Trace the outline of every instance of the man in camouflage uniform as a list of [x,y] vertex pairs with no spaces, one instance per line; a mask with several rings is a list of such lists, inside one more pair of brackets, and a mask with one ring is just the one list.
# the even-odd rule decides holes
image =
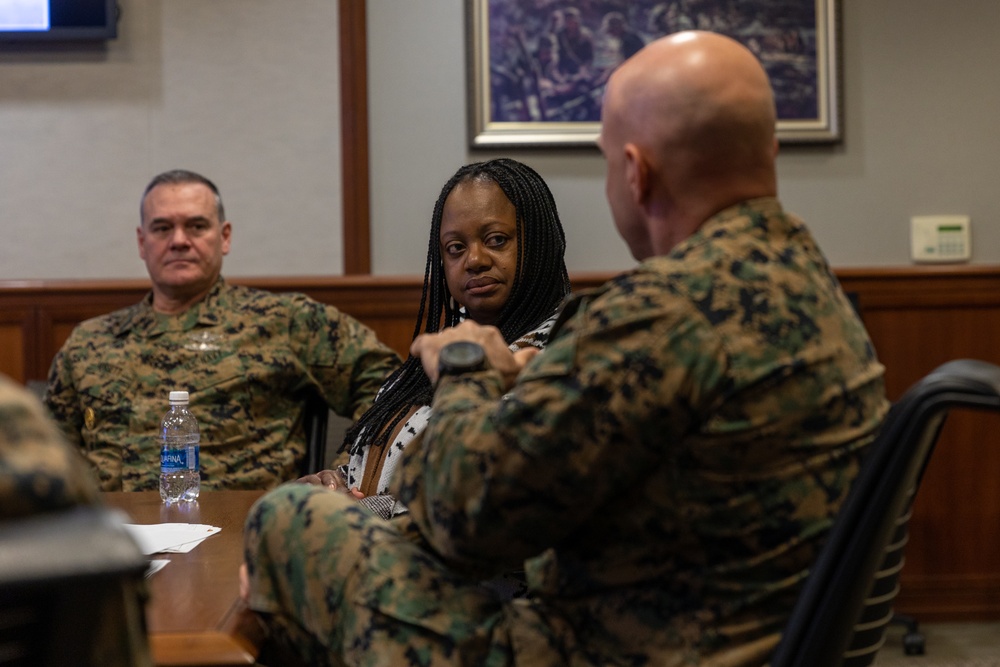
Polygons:
[[[532,358],[507,353],[496,331],[470,323],[415,341],[412,349],[437,385],[429,426],[408,450],[394,491],[411,513],[389,523],[372,517],[345,496],[319,487],[285,485],[264,496],[248,517],[243,593],[274,633],[308,664],[391,665],[763,665],[774,647],[807,572],[887,409],[882,374],[868,336],[803,222],[784,212],[775,196],[775,108],[767,77],[754,56],[734,40],[713,33],[689,32],[663,38],[645,47],[612,75],[604,101],[600,146],[607,162],[607,193],[616,225],[640,265],[568,303],[546,349]],[[492,368],[438,377],[439,351],[460,339],[482,345]],[[477,578],[524,565],[528,596],[504,603],[475,585]]]
[[[55,514],[77,506],[99,504],[98,492],[83,457],[68,445],[55,425],[48,419],[40,402],[29,391],[0,375],[0,553],[9,546],[6,530],[19,528],[24,521],[40,514]],[[92,633],[88,654],[78,656],[79,665],[126,666],[153,665],[144,634],[143,610],[134,602],[146,592],[135,592],[136,582],[120,582],[121,589],[106,587],[92,591],[88,608],[79,610]]]
[[177,170],[153,178],[143,195],[136,241],[152,281],[152,291],[140,304],[79,324],[53,361],[45,402],[71,442],[84,450],[95,468],[103,491],[157,489],[160,451],[156,435],[171,390],[187,390],[201,430],[200,464],[202,489],[266,488],[297,476],[306,448],[302,418],[306,392],[317,391],[334,412],[355,419],[368,408],[385,377],[400,363],[397,355],[378,341],[373,331],[342,312],[298,294],[277,294],[226,284],[221,276],[222,259],[230,248],[231,228],[215,185],[199,174]]

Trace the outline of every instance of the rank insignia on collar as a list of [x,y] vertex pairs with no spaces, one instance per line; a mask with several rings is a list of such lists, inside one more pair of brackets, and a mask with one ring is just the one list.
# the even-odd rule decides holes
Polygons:
[[185,343],[184,348],[188,350],[202,352],[219,351],[222,340],[221,336],[207,329],[203,329],[189,334],[189,342]]
[[84,412],[84,420],[85,424],[88,429],[92,429],[96,422],[96,417],[95,412],[93,408],[87,407]]

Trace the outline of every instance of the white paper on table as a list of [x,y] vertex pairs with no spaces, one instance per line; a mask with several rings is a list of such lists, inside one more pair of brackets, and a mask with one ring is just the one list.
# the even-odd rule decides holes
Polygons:
[[126,528],[146,556],[157,553],[186,553],[190,551],[208,537],[220,532],[221,528],[203,524],[173,523],[163,523],[159,524],[125,524]]

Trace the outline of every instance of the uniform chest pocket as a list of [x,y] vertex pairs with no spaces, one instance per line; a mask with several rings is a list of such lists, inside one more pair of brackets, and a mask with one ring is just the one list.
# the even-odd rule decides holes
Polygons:
[[187,389],[191,394],[193,408],[199,419],[203,443],[230,443],[244,439],[251,428],[251,399],[247,381],[247,368],[240,354],[233,352],[226,353],[219,351],[202,354],[196,361],[172,378],[177,389]]
[[159,346],[142,350],[133,366],[136,390],[133,396],[131,420],[133,433],[155,433],[161,418],[168,409],[169,391],[184,390],[189,392],[192,411],[198,420],[203,447],[218,443],[230,443],[244,439],[247,428],[249,398],[245,378],[245,367],[239,353],[229,348],[188,345],[168,346],[166,341],[161,341]]
[[103,365],[99,368],[88,368],[76,381],[81,403],[83,419],[81,433],[84,442],[91,443],[95,441],[96,435],[110,428],[119,428],[129,424],[133,408],[132,399],[136,393],[136,376],[123,367]]

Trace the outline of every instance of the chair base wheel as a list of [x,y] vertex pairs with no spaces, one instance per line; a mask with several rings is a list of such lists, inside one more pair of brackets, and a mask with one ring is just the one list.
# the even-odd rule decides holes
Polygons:
[[906,655],[925,655],[925,639],[923,635],[919,633],[907,633],[903,638],[903,650]]

